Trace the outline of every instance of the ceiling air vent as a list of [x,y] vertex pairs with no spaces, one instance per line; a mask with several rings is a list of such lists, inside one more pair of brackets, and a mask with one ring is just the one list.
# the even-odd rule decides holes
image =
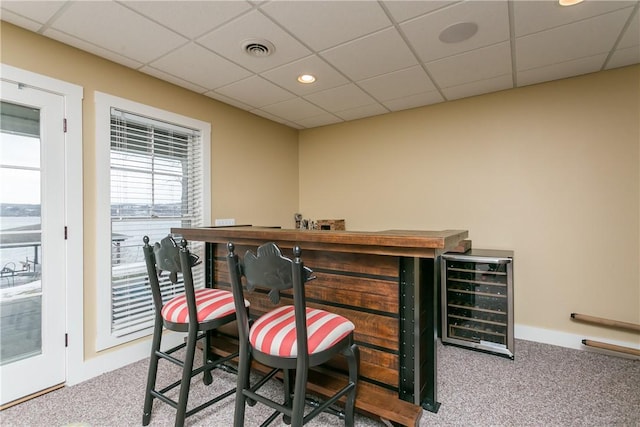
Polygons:
[[275,46],[270,42],[266,40],[256,39],[252,39],[242,42],[242,49],[249,55],[253,57],[265,57],[271,55],[275,50]]

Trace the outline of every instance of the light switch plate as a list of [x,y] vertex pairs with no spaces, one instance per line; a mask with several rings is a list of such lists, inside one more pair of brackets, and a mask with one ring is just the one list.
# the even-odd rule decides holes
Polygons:
[[228,218],[226,219],[215,219],[215,226],[230,226],[235,225],[235,219],[233,218]]

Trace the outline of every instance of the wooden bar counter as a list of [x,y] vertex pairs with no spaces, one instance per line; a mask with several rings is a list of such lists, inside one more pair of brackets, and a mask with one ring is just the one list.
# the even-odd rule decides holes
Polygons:
[[[292,256],[292,247],[301,246],[303,262],[315,272],[317,279],[306,283],[307,306],[321,307],[347,317],[356,325],[355,338],[361,353],[360,381],[356,404],[358,410],[368,415],[385,419],[397,425],[417,426],[423,409],[437,413],[436,377],[437,301],[438,276],[437,259],[441,254],[458,246],[469,234],[463,230],[425,231],[392,230],[377,232],[318,230],[301,230],[246,226],[240,227],[174,228],[171,232],[188,240],[205,242],[205,265],[207,281],[214,287],[230,288],[226,261],[227,243],[233,241],[241,258],[248,249],[255,250],[260,244],[270,241],[276,242],[287,256]],[[337,387],[345,370],[344,360],[338,358],[310,376],[309,392],[322,395]],[[265,293],[245,293],[251,303],[251,316],[258,316],[272,308]],[[230,351],[219,339],[214,339],[214,350],[220,354]],[[283,294],[280,304],[291,304],[290,295]]]

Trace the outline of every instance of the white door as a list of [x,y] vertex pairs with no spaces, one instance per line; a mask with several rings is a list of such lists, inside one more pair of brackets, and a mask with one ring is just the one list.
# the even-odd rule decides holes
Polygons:
[[0,97],[2,102],[0,129],[0,242],[0,363],[0,405],[65,382],[66,375],[65,350],[66,289],[65,200],[65,143],[63,126],[64,112],[64,97],[28,86],[2,81]]

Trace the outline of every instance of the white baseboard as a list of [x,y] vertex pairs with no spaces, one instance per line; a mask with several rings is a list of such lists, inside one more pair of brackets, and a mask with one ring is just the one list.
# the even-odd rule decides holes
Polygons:
[[[84,361],[77,366],[69,369],[66,385],[71,386],[105,373],[138,361],[149,356],[151,343],[150,339],[115,350],[109,350],[94,358]],[[514,327],[514,337],[519,339],[587,351],[591,351],[624,357],[640,359],[632,355],[618,353],[585,346],[581,343],[586,336],[517,324]],[[172,333],[166,333],[163,337],[163,349],[178,344],[184,339],[184,334]],[[600,340],[611,344],[633,348],[639,348],[638,343],[634,343],[595,337],[587,337],[591,339]]]
[[558,346],[562,347],[601,353],[636,359],[640,358],[632,355],[604,350],[586,346],[582,344],[582,340],[586,338],[640,350],[640,343],[627,342],[618,340],[613,340],[608,338],[579,335],[570,333],[522,325],[514,324],[514,338]]
[[[103,351],[99,356],[86,360],[79,364],[69,367],[66,383],[68,387],[95,377],[107,372],[120,368],[150,356],[151,340],[151,336],[150,338],[131,345],[124,346],[120,349]],[[166,349],[179,344],[183,341],[185,334],[165,332],[162,342],[162,348]]]

